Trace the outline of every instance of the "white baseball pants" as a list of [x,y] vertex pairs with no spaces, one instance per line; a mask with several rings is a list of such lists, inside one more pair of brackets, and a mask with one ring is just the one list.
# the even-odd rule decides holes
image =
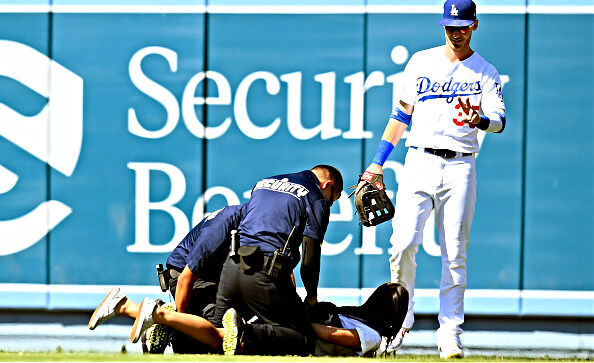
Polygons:
[[439,232],[442,266],[442,273],[440,287],[440,301],[438,341],[454,339],[461,347],[459,335],[463,332],[460,326],[464,321],[464,294],[467,283],[466,263],[469,234],[475,209],[476,189],[475,155],[457,158],[447,159],[410,148],[404,164],[404,177],[398,187],[395,216],[393,220],[393,234],[391,240],[393,246],[393,254],[390,259],[391,277],[392,282],[402,282],[409,291],[409,308],[402,327],[411,328],[414,322],[413,308],[414,287],[417,267],[415,256],[422,241],[422,235],[425,224],[432,210],[435,210],[435,224]]

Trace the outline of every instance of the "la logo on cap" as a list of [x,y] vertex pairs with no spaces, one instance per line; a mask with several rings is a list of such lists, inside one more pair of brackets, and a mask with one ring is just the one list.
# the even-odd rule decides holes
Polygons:
[[458,10],[455,6],[455,4],[452,4],[451,7],[450,15],[454,16],[458,16]]
[[443,15],[439,22],[439,24],[443,26],[466,27],[472,25],[476,20],[476,4],[471,0],[446,0],[443,6]]

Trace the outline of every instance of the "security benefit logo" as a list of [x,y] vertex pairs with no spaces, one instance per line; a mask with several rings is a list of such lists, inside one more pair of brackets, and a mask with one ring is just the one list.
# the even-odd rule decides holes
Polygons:
[[[14,41],[0,40],[0,76],[11,78],[48,100],[41,111],[34,115],[24,115],[9,107],[0,100],[0,137],[0,142],[10,142],[69,178],[76,167],[81,149],[83,133],[83,82],[82,78],[31,47]],[[0,255],[8,255],[24,250],[39,241],[51,230],[65,219],[73,211],[70,207],[57,200],[48,200],[42,202],[25,214],[6,220],[0,220]],[[19,181],[18,171],[13,171],[0,164],[0,195],[10,192]]]

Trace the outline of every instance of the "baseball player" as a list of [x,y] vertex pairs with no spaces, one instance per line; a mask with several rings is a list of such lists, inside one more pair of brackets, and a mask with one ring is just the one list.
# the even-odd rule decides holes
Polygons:
[[502,95],[500,78],[496,69],[470,47],[471,36],[478,27],[475,3],[470,0],[447,0],[444,5],[443,16],[439,22],[445,30],[445,45],[421,51],[412,56],[405,69],[401,99],[391,115],[372,163],[367,169],[369,173],[382,174],[382,166],[410,123],[411,128],[406,144],[408,150],[405,160],[403,181],[398,187],[391,242],[394,247],[390,262],[392,282],[402,282],[410,293],[408,312],[398,336],[386,350],[393,351],[401,347],[403,338],[413,325],[413,301],[416,270],[415,256],[422,241],[422,231],[431,211],[435,210],[435,220],[439,233],[442,261],[438,339],[438,347],[442,358],[463,357],[463,352],[460,337],[464,314],[463,300],[467,282],[466,263],[469,235],[475,207],[476,189],[475,154],[479,151],[478,130],[495,133],[501,133],[505,126],[505,107]]

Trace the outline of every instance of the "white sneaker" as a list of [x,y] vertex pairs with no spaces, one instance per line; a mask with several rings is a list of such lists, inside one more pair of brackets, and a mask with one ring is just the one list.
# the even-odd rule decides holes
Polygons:
[[404,336],[411,330],[408,328],[401,328],[399,332],[389,344],[385,338],[382,338],[382,342],[379,349],[376,351],[376,355],[380,355],[382,354],[389,355],[393,354],[401,348],[403,344]]
[[225,330],[223,341],[223,350],[225,355],[235,355],[239,346],[239,339],[241,331],[242,322],[240,317],[235,309],[231,308],[226,311],[223,317],[223,326]]
[[91,330],[93,330],[99,325],[105,321],[115,316],[115,309],[117,305],[125,296],[118,287],[114,287],[107,295],[101,303],[95,310],[92,315],[91,319],[89,320],[88,327]]
[[451,344],[450,344],[439,347],[440,354],[440,358],[443,359],[463,358],[464,354],[462,349],[458,344],[454,343],[453,343]]
[[134,323],[132,330],[130,334],[130,341],[134,343],[138,342],[142,334],[151,326],[155,324],[152,315],[156,307],[156,302],[149,298],[144,298],[141,302],[138,315]]

